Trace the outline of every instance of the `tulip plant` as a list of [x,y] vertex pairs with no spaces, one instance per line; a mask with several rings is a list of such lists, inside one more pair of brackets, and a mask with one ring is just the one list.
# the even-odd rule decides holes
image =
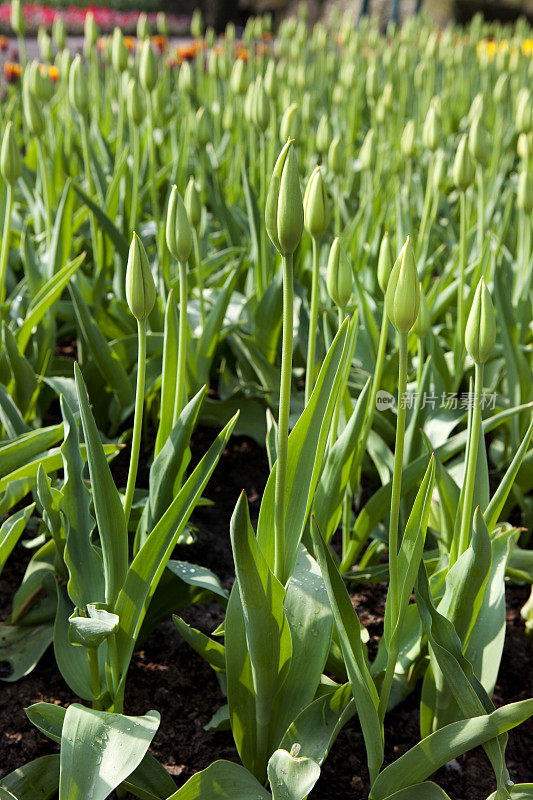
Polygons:
[[[1,680],[15,682],[35,668],[51,644],[59,673],[80,701],[65,707],[39,701],[25,710],[29,721],[61,748],[0,778],[0,800],[99,800],[128,793],[143,800],[211,800],[215,798],[301,800],[311,796],[340,730],[357,716],[366,755],[369,800],[451,800],[432,777],[440,767],[481,744],[494,774],[494,800],[524,800],[533,794],[506,763],[507,732],[533,716],[533,698],[496,706],[493,699],[504,647],[508,584],[533,585],[531,546],[533,471],[533,255],[531,240],[533,205],[533,32],[523,20],[512,29],[474,19],[467,29],[451,26],[438,33],[419,16],[381,35],[376,21],[364,15],[358,25],[338,13],[308,29],[304,13],[285,19],[273,35],[270,17],[250,18],[239,41],[231,24],[219,41],[195,11],[188,45],[177,47],[166,40],[164,16],[153,39],[145,16],[139,16],[136,40],[116,31],[101,38],[93,14],[86,17],[83,53],[70,54],[61,21],[39,35],[40,60],[26,61],[22,4],[12,2],[11,19],[22,62],[9,68],[0,111],[0,569],[29,549],[29,562],[0,631]],[[165,708],[132,716],[127,679],[134,650],[168,617],[189,646],[214,669],[225,699],[210,726],[230,728],[240,762],[217,760],[179,786],[149,750]],[[249,436],[266,449],[269,466],[257,521],[243,492],[236,498],[228,536],[236,576],[230,588],[205,566],[177,560],[173,548],[191,540],[196,508],[208,497],[232,435]],[[392,711],[420,686],[420,739],[395,760],[386,757]],[[352,592],[378,581],[388,586],[381,638],[373,652]],[[210,633],[185,623],[181,608],[217,599],[223,621]],[[193,468],[190,448],[199,426],[215,428],[211,445]],[[523,606],[524,636],[533,631],[532,598]]]

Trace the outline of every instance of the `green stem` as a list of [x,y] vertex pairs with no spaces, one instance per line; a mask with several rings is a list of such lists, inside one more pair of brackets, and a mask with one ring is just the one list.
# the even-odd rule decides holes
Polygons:
[[[94,194],[94,190],[91,172],[89,144],[88,136],[87,123],[84,116],[80,115],[81,134],[84,165],[86,180],[87,195],[91,196]],[[93,253],[93,261],[98,271],[98,244],[97,231],[94,216],[91,212],[89,218],[90,222],[91,238]]]
[[0,304],[4,302],[6,291],[6,278],[9,247],[9,241],[11,229],[11,219],[13,204],[13,190],[11,184],[7,184],[7,190],[3,233],[1,242],[0,259]]
[[[337,398],[335,403],[331,427],[330,447],[332,447],[337,439],[338,429],[339,416],[340,412],[340,407],[342,400],[342,394],[339,394]],[[341,308],[337,306],[338,320],[338,329],[342,325],[343,317],[343,313]]]
[[292,369],[293,323],[293,253],[282,256],[283,284],[283,312],[282,357],[278,424],[278,452],[275,487],[275,555],[274,574],[284,584],[285,552],[285,499],[287,464],[291,383]]
[[433,192],[433,176],[435,155],[431,153],[428,169],[428,173],[424,201],[422,216],[416,246],[416,260],[418,261],[422,253],[425,241],[430,212],[432,203],[431,203]]
[[203,267],[200,254],[199,241],[197,230],[193,227],[193,243],[197,274],[197,280],[199,296],[201,317],[202,329],[205,327],[205,307],[204,292],[203,271]]
[[394,458],[389,531],[389,562],[390,584],[390,595],[392,607],[392,619],[396,621],[398,610],[398,532],[404,445],[406,413],[406,405],[404,401],[407,385],[408,333],[399,333],[399,369],[398,392],[398,404]]
[[481,422],[481,400],[483,384],[483,364],[475,363],[474,400],[471,433],[469,439],[470,443],[466,467],[464,500],[461,511],[461,521],[458,556],[465,552],[469,545],[473,513],[472,505],[476,472],[478,447]]
[[180,292],[179,303],[179,323],[178,356],[176,397],[174,411],[174,425],[186,404],[186,366],[187,344],[187,262],[179,262],[179,288]]
[[101,696],[101,686],[98,661],[98,652],[96,647],[88,647],[86,651],[87,653],[89,663],[91,684],[91,689],[95,698],[92,703],[93,710],[102,710],[102,706],[98,698]]
[[51,195],[48,170],[46,168],[42,143],[39,137],[36,137],[36,142],[41,176],[41,180],[45,209],[46,239],[48,248],[51,244],[52,230]]
[[132,133],[133,143],[133,160],[132,183],[132,187],[130,213],[130,235],[132,235],[136,228],[137,222],[138,188],[140,174],[140,135],[138,126],[134,124]]
[[417,337],[417,342],[418,362],[416,380],[417,389],[420,389],[422,375],[424,364],[424,345],[423,340],[419,337]]
[[146,352],[146,320],[137,320],[138,332],[138,361],[134,421],[132,444],[126,491],[124,503],[124,512],[127,526],[129,520],[135,487],[138,467],[144,402],[145,386]]
[[311,295],[310,318],[308,339],[307,358],[305,386],[305,404],[307,405],[313,389],[314,383],[314,378],[316,347],[316,333],[318,321],[318,302],[319,280],[319,256],[318,241],[313,236],[312,241],[312,276]]
[[467,234],[466,230],[467,226],[466,217],[466,194],[463,190],[460,195],[460,240],[459,244],[460,250],[460,279],[457,302],[457,322],[458,320],[457,331],[458,339],[462,344],[464,341],[464,330],[465,326],[464,313],[464,294],[465,276],[467,256]]
[[153,101],[151,92],[148,92],[148,116],[147,114],[148,129],[147,133],[149,152],[150,193],[151,197],[153,216],[159,231],[160,217],[160,212],[157,192],[156,173],[156,155],[154,137],[153,112]]
[[484,236],[485,200],[485,190],[483,168],[478,164],[476,173],[478,192],[477,221],[477,245],[478,257],[481,258],[483,247]]

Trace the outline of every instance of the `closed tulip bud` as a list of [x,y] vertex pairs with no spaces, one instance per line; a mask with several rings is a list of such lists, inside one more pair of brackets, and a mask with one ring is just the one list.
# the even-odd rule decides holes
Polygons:
[[192,67],[188,61],[184,61],[179,69],[178,78],[178,87],[180,91],[186,94],[191,94],[194,86]]
[[402,154],[407,158],[412,158],[415,153],[415,125],[414,120],[409,120],[406,124],[402,133],[401,142],[401,146]]
[[246,91],[248,83],[246,78],[245,69],[245,62],[240,58],[235,60],[232,70],[230,80],[230,84],[232,91],[235,95],[244,95]]
[[522,88],[517,95],[516,118],[516,124],[517,130],[521,133],[529,133],[533,128],[533,105],[530,91],[526,88]]
[[264,82],[265,90],[270,99],[276,100],[278,96],[278,85],[276,77],[275,60],[270,60],[267,65],[264,78]]
[[146,114],[145,96],[141,89],[138,81],[136,77],[131,77],[128,83],[127,90],[127,110],[129,119],[137,126],[141,125],[145,118]]
[[390,321],[399,333],[408,333],[416,321],[418,315],[420,303],[420,289],[413,248],[409,236],[406,241],[394,265],[388,282],[385,299],[386,311]]
[[321,166],[317,166],[313,172],[306,187],[303,200],[304,216],[304,224],[307,231],[313,239],[320,239],[324,234],[327,228],[329,221],[329,209],[325,184],[322,175]]
[[268,127],[270,119],[270,103],[264,87],[262,76],[257,76],[254,86],[253,107],[253,121],[259,131],[264,132]]
[[204,147],[211,139],[209,120],[205,107],[201,106],[196,113],[196,138],[200,147]]
[[156,86],[158,74],[157,62],[155,54],[150,41],[148,39],[143,42],[139,64],[139,76],[142,86],[146,91],[151,92]]
[[40,29],[38,37],[38,42],[41,58],[44,62],[51,63],[53,59],[52,45],[52,41],[50,37],[45,29]]
[[328,115],[324,114],[320,118],[316,134],[316,147],[319,153],[327,153],[331,139],[331,135]]
[[11,5],[10,22],[12,28],[17,35],[20,36],[24,34],[26,26],[21,0],[12,0]]
[[287,107],[282,116],[280,123],[280,140],[285,143],[290,137],[295,138],[298,131],[299,124],[298,123],[298,103],[293,103]]
[[98,40],[98,27],[95,21],[93,12],[89,11],[86,15],[84,25],[84,49],[87,56]]
[[200,9],[196,8],[192,15],[190,28],[191,34],[193,37],[198,39],[202,37],[203,33],[203,21],[202,14]]
[[533,170],[528,165],[520,171],[518,179],[517,198],[517,206],[527,214],[531,214],[533,210]]
[[433,175],[433,191],[438,194],[443,187],[446,176],[446,164],[444,151],[438,151],[435,156]]
[[226,131],[230,131],[233,129],[234,115],[234,111],[233,106],[226,102],[223,113],[222,122],[223,129]]
[[385,110],[387,111],[391,111],[393,107],[394,97],[394,88],[392,83],[388,82],[385,86],[381,97],[381,101]]
[[440,124],[437,112],[434,106],[430,106],[424,124],[422,134],[422,140],[425,147],[432,152],[436,151],[439,145],[440,137]]
[[379,79],[377,69],[375,64],[371,63],[367,69],[365,83],[365,87],[367,99],[370,102],[375,102],[379,94]]
[[527,163],[529,160],[531,154],[533,154],[533,133],[528,134],[524,133],[519,135],[517,142],[517,153],[522,162]]
[[68,49],[64,49],[58,56],[56,60],[56,63],[58,67],[59,73],[62,79],[66,79],[68,83],[68,77],[70,69],[71,63],[71,57],[70,53]]
[[493,98],[496,103],[502,103],[507,96],[508,90],[508,75],[504,73],[505,74],[500,74],[494,86],[493,94]]
[[202,212],[202,206],[200,194],[197,183],[191,175],[184,196],[184,203],[190,223],[196,229],[200,227]]
[[126,298],[131,312],[137,320],[143,320],[147,318],[153,309],[156,297],[156,289],[145,249],[139,237],[134,231],[129,251],[126,275]]
[[377,153],[377,149],[376,138],[374,129],[370,128],[368,131],[362,144],[359,156],[363,169],[368,170],[372,170],[375,164]]
[[344,103],[345,99],[345,90],[341,84],[337,84],[333,87],[332,98],[332,103],[336,106],[340,106]]
[[388,282],[394,265],[394,257],[388,233],[386,231],[381,242],[378,259],[377,276],[379,285],[384,296],[386,294]]
[[205,35],[205,39],[207,48],[210,49],[214,47],[216,40],[216,33],[213,27],[209,26],[206,30]]
[[22,163],[19,149],[16,142],[13,123],[10,119],[7,124],[4,133],[0,153],[0,172],[5,182],[11,186],[15,184],[22,172]]
[[41,71],[39,63],[37,61],[33,61],[29,66],[25,78],[30,90],[42,103],[46,103],[51,99],[53,92],[53,86],[48,74],[48,72],[44,73]]
[[243,106],[244,116],[247,122],[253,123],[253,112],[255,88],[255,84],[252,83],[248,86],[244,100]]
[[341,308],[345,308],[348,304],[352,295],[353,281],[352,267],[338,237],[334,239],[331,247],[328,260],[326,280],[328,292],[333,302]]
[[488,163],[490,152],[490,145],[487,131],[480,117],[477,117],[473,122],[469,132],[468,142],[469,150],[473,157],[479,164],[484,165]]
[[342,139],[338,134],[333,139],[329,148],[328,155],[328,168],[336,175],[341,175],[345,168],[345,152]]
[[159,11],[156,16],[156,28],[158,33],[162,36],[167,37],[169,31],[167,19],[165,12]]
[[81,59],[78,53],[74,59],[71,65],[69,73],[69,97],[71,103],[82,116],[88,112],[89,100],[87,82],[87,77]]
[[478,284],[469,316],[467,322],[465,333],[465,345],[468,353],[476,364],[484,364],[492,352],[496,338],[496,324],[494,311],[491,296],[482,277]]
[[453,179],[456,187],[461,191],[466,191],[473,182],[475,177],[475,166],[468,147],[468,140],[465,133],[460,140],[454,161],[453,168]]
[[413,81],[415,88],[420,89],[423,87],[426,82],[427,78],[428,70],[428,64],[424,61],[419,62],[415,69],[413,77]]
[[52,36],[58,50],[63,50],[65,46],[66,42],[66,38],[65,27],[63,18],[60,14],[56,14],[53,21],[52,30]]
[[141,41],[150,36],[150,30],[149,30],[147,14],[144,12],[140,12],[137,22],[136,31],[137,38]]
[[415,334],[421,339],[425,338],[431,327],[431,318],[428,304],[426,296],[420,284],[420,301],[419,312],[414,327]]
[[484,112],[484,95],[480,91],[474,98],[471,104],[468,116],[468,120],[471,125],[477,118],[483,118]]
[[32,135],[38,137],[42,136],[45,130],[45,121],[43,113],[42,106],[26,84],[23,89],[23,110],[26,123]]
[[301,239],[303,227],[303,207],[296,156],[293,146],[293,140],[289,139],[280,153],[274,168],[267,195],[265,209],[265,221],[268,234],[272,242],[282,255],[292,254],[296,249]]
[[173,185],[169,201],[166,223],[166,238],[167,246],[172,255],[181,263],[186,263],[190,256],[193,244],[192,230],[185,206],[176,186]]
[[126,47],[121,29],[116,26],[113,31],[111,46],[111,57],[113,68],[116,72],[120,73],[127,69],[128,63],[128,51]]

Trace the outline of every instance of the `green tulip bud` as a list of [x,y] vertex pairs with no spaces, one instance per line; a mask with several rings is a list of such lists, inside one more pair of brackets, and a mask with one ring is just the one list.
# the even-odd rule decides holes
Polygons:
[[219,78],[219,58],[217,54],[214,50],[209,50],[207,57],[207,72],[209,76],[215,79]]
[[421,89],[427,81],[428,73],[428,65],[426,61],[422,61],[417,64],[414,73],[413,78],[413,82],[416,89]]
[[276,77],[275,60],[270,60],[267,65],[264,78],[264,82],[265,90],[270,99],[276,100],[278,95],[278,85]]
[[254,95],[255,84],[251,82],[248,86],[244,100],[243,106],[244,116],[247,122],[253,123],[253,117]]
[[328,115],[324,114],[320,119],[317,129],[316,136],[316,147],[319,153],[327,153],[331,139],[331,135]]
[[207,48],[210,49],[214,47],[216,40],[216,33],[213,27],[209,26],[206,30],[205,35],[205,39]]
[[191,34],[193,37],[198,39],[202,37],[204,28],[203,23],[202,13],[200,9],[196,8],[192,15],[190,28]]
[[517,143],[517,153],[522,162],[528,163],[531,154],[533,154],[533,133],[528,134],[524,133],[521,133],[518,138]]
[[196,113],[196,138],[200,147],[204,147],[211,139],[210,127],[207,112],[205,107],[201,106]]
[[469,132],[468,142],[469,150],[473,157],[479,164],[484,165],[488,163],[490,152],[490,145],[487,131],[479,116],[473,122]]
[[493,98],[495,102],[499,104],[502,103],[507,96],[508,90],[508,75],[504,73],[505,74],[500,74],[495,84],[493,92]]
[[455,157],[453,167],[453,179],[456,186],[460,191],[466,191],[473,182],[475,177],[475,166],[468,147],[468,140],[465,133],[461,139]]
[[420,283],[419,287],[420,289],[420,301],[419,312],[413,329],[418,338],[422,339],[425,338],[431,327],[431,317],[426,296]]
[[225,131],[230,131],[233,129],[234,115],[234,110],[232,105],[227,102],[224,108],[222,120],[222,126]]
[[192,68],[188,61],[184,61],[179,68],[178,79],[178,89],[185,94],[191,94],[193,89],[194,84]]
[[371,103],[375,102],[379,94],[379,79],[377,69],[375,64],[371,63],[367,69],[365,83],[365,87],[367,99]]
[[268,128],[270,117],[270,103],[264,88],[262,76],[257,76],[254,86],[253,105],[253,119],[254,123],[259,130],[263,132]]
[[446,176],[446,164],[444,151],[439,150],[435,156],[433,174],[433,190],[437,195],[443,187]]
[[234,22],[231,21],[227,23],[225,30],[225,37],[227,42],[231,44],[235,43],[236,35],[236,28]]
[[328,292],[333,302],[342,309],[347,306],[351,298],[353,283],[353,275],[351,265],[338,237],[334,239],[331,247],[328,260],[326,280]]
[[476,364],[482,364],[486,362],[493,350],[496,338],[496,324],[494,311],[491,296],[482,277],[478,284],[469,316],[467,322],[465,333],[465,345],[468,353]]
[[52,30],[52,36],[58,50],[64,50],[66,43],[66,38],[65,27],[63,18],[60,14],[56,14],[53,21]]
[[158,70],[156,57],[150,41],[148,39],[143,42],[139,64],[139,76],[142,86],[146,91],[151,92],[156,86],[158,74]]
[[53,94],[53,85],[48,73],[44,74],[40,69],[40,65],[37,61],[33,61],[29,66],[25,78],[30,90],[40,102],[44,103],[48,102],[51,98]]
[[329,209],[325,184],[322,175],[321,166],[317,166],[313,172],[306,187],[303,200],[304,218],[304,224],[307,231],[313,239],[319,239],[323,236],[327,228],[329,221]]
[[282,255],[289,255],[295,251],[301,239],[304,217],[297,162],[293,146],[293,140],[288,139],[276,162],[268,190],[265,207],[265,219],[268,235],[275,246]]
[[52,45],[52,41],[46,30],[40,27],[38,35],[38,41],[39,49],[42,61],[49,63],[51,63],[53,59]]
[[290,137],[294,138],[297,132],[299,126],[298,121],[298,103],[293,103],[287,107],[282,116],[280,124],[280,140],[285,143]]
[[136,31],[137,38],[142,41],[150,36],[150,32],[149,28],[147,14],[144,12],[140,12],[137,22]]
[[432,105],[429,109],[425,119],[422,133],[422,140],[425,147],[432,152],[436,151],[439,145],[440,137],[440,124],[438,115],[435,107]]
[[413,248],[409,236],[406,241],[394,265],[388,282],[385,299],[386,311],[390,321],[399,333],[408,333],[416,321],[418,315],[420,303],[420,289]]
[[87,113],[89,105],[89,99],[87,81],[87,77],[79,54],[75,56],[70,68],[69,75],[69,97],[71,103],[82,116]]
[[24,34],[26,26],[21,0],[12,0],[10,17],[11,27],[18,36],[22,36]]
[[344,146],[341,137],[337,134],[333,139],[330,145],[328,153],[328,165],[330,170],[336,175],[341,175],[345,168],[345,162],[346,162]]
[[42,106],[32,92],[26,83],[23,88],[23,110],[26,123],[32,135],[38,137],[42,136],[45,130],[45,121]]
[[332,97],[332,102],[334,106],[342,106],[344,102],[345,98],[345,90],[343,86],[337,83],[333,88]]
[[98,27],[95,21],[93,12],[89,11],[86,15],[84,25],[84,50],[87,57],[98,40]]
[[230,80],[231,91],[236,95],[244,95],[247,88],[247,81],[245,71],[245,62],[239,58],[235,60],[232,70]]
[[415,154],[415,122],[411,119],[406,124],[402,133],[401,142],[401,146],[402,154],[407,158],[412,158]]
[[165,12],[159,11],[156,16],[156,29],[159,34],[164,37],[168,36],[169,29],[167,19]]
[[531,214],[533,210],[533,171],[528,165],[520,171],[518,178],[517,199],[517,206],[527,214]]
[[167,246],[172,255],[181,263],[185,263],[189,259],[192,249],[193,243],[192,230],[185,206],[181,196],[178,191],[176,186],[173,185],[168,206],[166,224],[166,238]]
[[191,176],[187,185],[184,197],[184,203],[190,223],[196,229],[200,227],[202,212],[202,206],[200,192],[197,184],[194,178]]
[[111,61],[114,70],[119,73],[123,72],[128,67],[128,51],[126,47],[121,29],[116,26],[113,31],[111,46]]
[[468,120],[471,125],[477,118],[483,118],[484,114],[484,95],[480,91],[474,98],[471,104],[468,116]]
[[520,133],[529,133],[533,128],[533,105],[530,91],[526,88],[522,88],[518,93],[517,97],[516,114],[516,127]]
[[394,265],[394,258],[392,248],[389,237],[388,232],[385,232],[380,245],[377,269],[377,276],[379,285],[384,296],[386,294],[388,282]]
[[374,129],[370,128],[368,131],[362,144],[359,156],[363,170],[372,170],[375,165],[377,154],[377,149],[376,138]]
[[8,120],[4,133],[0,153],[0,172],[5,182],[11,186],[13,186],[19,178],[22,172],[22,163],[19,149],[16,142],[13,126],[13,122]]
[[156,289],[145,249],[139,237],[134,231],[129,251],[126,275],[126,298],[131,312],[137,320],[143,320],[147,318],[153,309],[156,297]]
[[146,115],[146,111],[145,96],[141,89],[138,81],[136,77],[131,77],[127,86],[127,111],[129,118],[136,126],[140,126],[144,120]]
[[393,109],[394,99],[394,88],[392,83],[388,82],[385,86],[381,97],[381,101],[384,109],[389,112]]

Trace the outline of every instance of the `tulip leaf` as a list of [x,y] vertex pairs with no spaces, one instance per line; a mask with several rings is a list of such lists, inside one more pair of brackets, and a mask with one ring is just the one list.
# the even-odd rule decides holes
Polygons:
[[59,765],[60,759],[59,755],[50,755],[37,758],[27,763],[5,776],[0,782],[0,800],[48,800],[56,797],[59,785]]
[[[268,777],[271,787],[273,800],[304,800],[315,785],[320,775],[320,766],[310,758],[295,756],[284,750],[277,749],[271,756],[268,763]],[[299,748],[295,747],[295,751]]]
[[16,512],[5,520],[0,529],[0,574],[8,558],[26,527],[28,521],[36,504],[32,504]]
[[251,773],[243,767],[235,763],[219,759],[204,770],[192,776],[182,788],[168,798],[168,800],[252,800],[271,800],[271,796]]

